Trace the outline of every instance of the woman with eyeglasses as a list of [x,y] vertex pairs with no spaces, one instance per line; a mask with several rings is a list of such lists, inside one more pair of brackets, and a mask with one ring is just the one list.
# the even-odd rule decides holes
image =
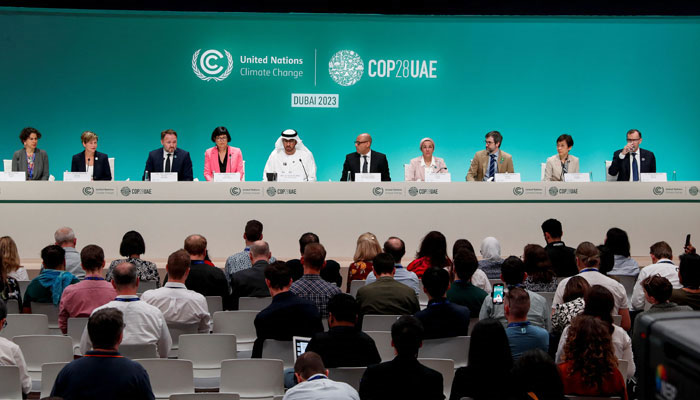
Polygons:
[[544,181],[563,181],[566,173],[579,173],[579,158],[569,154],[574,143],[572,136],[567,134],[563,134],[558,137],[556,142],[557,154],[552,156],[547,159],[545,170]]
[[215,143],[215,146],[205,151],[205,155],[204,176],[207,181],[213,180],[214,173],[240,173],[240,180],[244,181],[244,167],[241,150],[227,144],[231,141],[231,137],[226,127],[221,126],[214,129],[211,136],[211,140]]

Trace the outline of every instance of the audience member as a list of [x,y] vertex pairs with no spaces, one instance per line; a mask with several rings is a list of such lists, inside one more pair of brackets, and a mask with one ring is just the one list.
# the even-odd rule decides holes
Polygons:
[[[116,290],[118,296],[112,301],[95,309],[93,315],[99,310],[107,308],[115,308],[122,311],[125,325],[122,344],[156,344],[158,352],[161,358],[167,358],[172,342],[170,334],[163,314],[158,308],[140,300],[136,293],[138,288],[137,269],[135,265],[125,262],[114,268],[112,284]],[[83,333],[80,345],[81,354],[86,354],[93,346],[87,328]]]
[[208,333],[211,329],[211,318],[205,297],[201,294],[187,288],[185,283],[190,270],[190,255],[184,250],[178,250],[170,255],[167,260],[166,269],[169,280],[163,287],[144,292],[141,297],[144,302],[156,307],[161,311],[167,324],[190,325],[196,325],[199,333]]
[[[226,281],[230,283],[232,275],[247,268],[251,268],[252,264],[249,256],[250,246],[253,242],[263,239],[263,224],[256,220],[249,220],[246,224],[244,231],[243,238],[245,242],[245,247],[243,251],[234,254],[228,257],[226,261],[224,270]],[[267,262],[272,263],[276,261],[273,256]]]
[[[527,275],[524,270],[524,264],[518,257],[510,256],[502,264],[500,278],[505,284],[504,292],[509,291],[511,287],[522,287],[522,283],[526,279]],[[547,307],[547,302],[544,297],[536,293],[526,289],[528,295],[530,300],[530,307],[527,315],[527,319],[532,325],[549,330],[550,322],[550,311]],[[507,319],[505,315],[504,307],[504,303],[494,303],[493,298],[484,301],[480,310],[479,317],[480,320],[489,318],[496,319],[502,324],[504,328],[507,326]]]
[[447,245],[445,236],[441,232],[435,231],[431,231],[425,236],[421,242],[419,250],[416,255],[416,259],[407,266],[407,270],[414,272],[420,278],[427,269],[432,267],[445,268],[450,272],[450,276],[453,277],[453,265],[447,254]]
[[18,281],[27,281],[29,278],[26,270],[21,264],[17,247],[13,239],[8,236],[0,237],[0,255],[2,259],[2,262],[8,272],[7,276],[13,278]]
[[650,248],[650,255],[652,264],[642,268],[637,278],[630,301],[633,310],[641,311],[645,309],[646,304],[645,295],[643,288],[643,283],[647,278],[658,275],[669,281],[673,288],[680,289],[682,286],[679,281],[678,270],[672,261],[673,256],[671,247],[665,242],[661,241],[653,244]]
[[678,272],[679,278],[682,288],[673,290],[670,299],[671,301],[680,305],[687,305],[691,307],[695,310],[700,310],[700,256],[693,252],[681,256]]
[[564,390],[562,381],[557,366],[549,355],[545,352],[539,349],[525,351],[521,356],[514,364],[513,371],[513,385],[519,393],[518,398],[546,400],[564,400]]
[[265,281],[272,298],[271,304],[260,312],[256,317],[254,321],[257,337],[255,341],[252,354],[252,358],[262,358],[262,346],[265,339],[286,340],[292,340],[293,336],[311,337],[317,332],[323,332],[323,327],[318,309],[315,304],[307,300],[300,298],[290,291],[292,283],[291,272],[284,262],[278,261],[267,266],[265,270]]
[[253,267],[238,271],[231,276],[231,307],[236,310],[239,308],[239,299],[242,297],[269,297],[270,293],[265,282],[264,270],[269,264],[268,260],[270,259],[271,255],[268,243],[264,241],[260,240],[249,245],[249,256]]
[[[223,308],[227,310],[231,309],[229,290],[229,286],[224,273],[221,269],[206,263],[205,259],[207,255],[207,239],[201,235],[194,234],[187,237],[184,242],[184,248],[190,256],[190,270],[184,285],[189,289],[199,293],[204,296],[218,296],[222,297]],[[168,281],[167,274],[164,282]]]
[[619,228],[610,228],[606,234],[605,245],[610,249],[614,256],[614,265],[612,270],[607,273],[607,275],[637,276],[640,272],[638,263],[630,257],[630,245],[628,236],[626,232]]
[[366,280],[369,273],[373,271],[373,261],[376,255],[382,252],[380,244],[375,235],[369,232],[366,232],[359,236],[357,240],[356,249],[353,258],[353,263],[350,264],[348,272],[348,277],[346,285],[346,291],[350,292],[351,280]]
[[140,364],[120,355],[118,349],[124,337],[125,324],[123,311],[113,308],[104,308],[94,313],[89,318],[86,330],[94,346],[94,350],[88,352],[82,357],[64,366],[56,378],[50,395],[66,399],[103,399],[107,400],[134,399],[155,399],[147,372]]
[[124,234],[121,242],[119,252],[121,256],[126,258],[112,261],[109,266],[105,277],[107,281],[112,281],[112,271],[119,265],[126,262],[134,265],[137,269],[137,276],[139,281],[156,281],[156,287],[161,287],[160,278],[156,264],[140,258],[146,251],[145,242],[141,234],[135,231],[129,231]]
[[615,259],[613,254],[610,248],[602,244],[595,247],[599,250],[600,257],[599,272],[607,276],[609,272],[613,269],[615,263]]
[[306,246],[301,260],[304,267],[304,275],[292,284],[290,291],[301,298],[309,300],[316,304],[322,318],[328,318],[327,304],[331,297],[341,292],[337,286],[324,280],[320,277],[320,272],[324,266],[326,253],[325,248],[319,243],[311,243]]
[[[410,271],[402,266],[401,261],[406,252],[405,248],[405,244],[403,240],[397,237],[390,237],[384,244],[383,248],[384,252],[391,255],[394,259],[394,266],[396,270],[393,278],[398,282],[402,283],[412,288],[418,296],[420,286],[418,277],[415,273]],[[376,281],[374,270],[368,274],[365,285]]]
[[524,287],[530,291],[539,292],[554,292],[558,286],[555,280],[555,275],[552,269],[552,265],[549,259],[548,254],[544,248],[536,244],[529,244],[525,246],[523,253],[523,261],[525,266],[525,270],[528,276],[524,282]]
[[466,249],[463,249],[454,254],[454,262],[456,274],[458,279],[454,281],[447,292],[447,299],[451,302],[468,308],[472,317],[477,317],[484,301],[489,296],[486,292],[473,284],[471,280],[474,272],[478,270],[478,262],[474,253]]
[[84,271],[84,280],[80,282],[65,288],[59,304],[59,312],[58,323],[62,333],[67,334],[67,324],[68,318],[85,317],[89,317],[95,308],[107,303],[114,299],[117,295],[114,287],[103,278],[103,269],[105,265],[105,261],[103,249],[96,245],[91,244],[84,247],[81,251],[80,256],[81,266]]
[[64,251],[62,247],[55,245],[49,245],[42,249],[41,254],[43,268],[38,276],[32,280],[28,286],[24,295],[23,308],[23,313],[31,313],[31,302],[46,303],[51,303],[58,307],[62,295],[65,288],[72,284],[79,282],[78,278],[65,270],[65,264]]
[[[484,271],[478,268],[478,260],[477,263],[477,269],[473,274],[470,281],[475,286],[483,290],[488,294],[491,294],[492,288],[489,279]],[[473,245],[466,239],[457,239],[454,244],[452,250],[453,260],[457,255],[460,250],[465,249],[475,255],[476,254]]]
[[589,282],[580,276],[573,276],[568,281],[565,286],[562,303],[555,306],[552,318],[552,333],[560,335],[564,328],[570,324],[571,320],[583,312],[585,305],[584,299],[590,288]]
[[508,323],[506,331],[513,359],[516,360],[526,351],[537,348],[548,352],[549,340],[549,334],[545,329],[531,325],[527,318],[530,307],[530,300],[527,290],[513,286],[504,297],[504,310]]
[[359,400],[360,398],[356,390],[346,383],[334,381],[328,378],[328,372],[324,363],[319,355],[307,349],[307,351],[298,357],[294,365],[294,373],[299,383],[285,393],[283,400]]
[[420,320],[424,328],[423,339],[433,339],[469,335],[470,311],[467,307],[449,302],[446,297],[446,293],[449,286],[449,273],[442,268],[432,267],[424,272],[422,279],[424,290],[428,296],[429,300],[427,307],[423,310],[416,313],[414,316]]
[[328,309],[329,315],[328,320],[329,328],[328,332],[319,332],[314,335],[308,345],[306,351],[317,353],[323,360],[324,365],[330,368],[345,367],[362,367],[380,363],[381,359],[373,339],[356,327],[359,308],[353,297],[348,294],[341,293],[333,296],[328,303]]
[[69,272],[81,280],[86,275],[81,267],[81,258],[76,248],[77,240],[74,231],[69,227],[61,227],[54,234],[55,244],[62,247],[65,252],[65,270]]
[[[637,318],[647,314],[666,312],[685,311],[693,311],[692,307],[685,305],[679,305],[673,302],[669,301],[673,290],[671,283],[668,279],[660,275],[648,276],[641,284],[644,292],[646,302],[652,305],[649,309],[638,314]],[[638,337],[641,332],[638,324],[634,324],[634,328],[632,337]]]
[[[10,340],[4,337],[0,337],[0,365],[9,366],[17,366],[19,370],[19,376],[23,395],[27,395],[31,391],[32,385],[31,377],[28,375],[26,363],[21,350],[17,344]],[[7,307],[5,301],[0,300],[0,331],[6,327],[7,323]]]
[[512,381],[511,372],[513,361],[509,344],[504,327],[500,322],[494,319],[486,319],[478,322],[474,327],[471,336],[468,358],[468,365],[456,370],[450,394],[450,400],[458,400],[467,397],[477,400],[499,400],[510,399],[516,388],[509,384],[503,384]]
[[360,314],[363,316],[367,314],[394,315],[414,315],[420,308],[417,295],[410,287],[398,282],[394,279],[395,269],[393,256],[386,253],[379,253],[374,260],[374,271],[377,277],[377,280],[360,288],[357,293],[356,299],[360,308]]
[[22,297],[20,288],[19,284],[15,278],[9,276],[9,271],[4,261],[0,256],[0,298],[3,302],[7,302],[8,300],[13,299],[17,301],[19,309],[22,310]]
[[[614,313],[622,316],[621,327],[626,330],[631,329],[631,322],[629,312],[629,304],[625,288],[619,282],[600,273],[598,269],[600,262],[600,254],[596,246],[589,242],[583,242],[576,248],[576,260],[579,273],[577,276],[581,276],[588,282],[590,286],[597,285],[601,285],[607,288],[612,294],[615,300],[614,309]],[[552,304],[552,309],[556,309],[557,305],[562,303],[563,297],[563,293],[568,282],[568,277],[560,282],[555,293]]]
[[441,373],[421,365],[417,359],[418,351],[422,344],[423,327],[419,320],[412,316],[402,316],[392,326],[391,330],[392,344],[397,356],[391,361],[368,367],[363,376],[360,383],[360,396],[363,400],[380,399],[384,400],[395,399],[419,399],[423,400],[438,399],[444,399],[443,390],[443,379]]
[[610,330],[607,324],[601,320],[592,316],[582,315],[574,319],[570,327],[571,334],[566,338],[563,361],[558,367],[564,387],[564,393],[568,395],[589,396],[618,396],[626,400],[627,396],[624,378],[617,367],[617,358],[613,349]]
[[[340,273],[340,266],[336,260],[326,260],[326,264],[322,269],[320,274],[321,278],[328,282],[336,284],[336,286],[341,287],[342,283],[342,277]],[[302,257],[306,246],[306,245],[312,243],[320,243],[319,236],[311,232],[306,232],[299,238],[300,253]],[[300,259],[293,259],[286,262],[292,273],[292,277],[294,281],[298,280],[303,274],[303,266]]]
[[482,258],[479,262],[479,269],[486,273],[487,277],[490,279],[495,279],[499,278],[501,267],[501,265],[504,261],[500,254],[501,250],[499,241],[493,237],[486,237],[482,242],[480,250]]
[[575,275],[579,272],[576,267],[574,249],[565,245],[561,239],[563,235],[562,223],[555,219],[548,219],[542,223],[541,227],[545,240],[547,244],[545,248],[548,254],[554,272],[557,277],[566,277]]

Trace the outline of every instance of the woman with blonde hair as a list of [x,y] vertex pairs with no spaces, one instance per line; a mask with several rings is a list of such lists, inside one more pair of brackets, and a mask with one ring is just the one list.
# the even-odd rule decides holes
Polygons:
[[347,283],[347,290],[349,293],[352,280],[366,280],[368,274],[373,271],[373,260],[376,255],[382,252],[381,246],[375,235],[369,232],[366,232],[359,236],[357,240],[356,250],[353,258],[354,262],[349,267]]
[[26,269],[20,265],[20,260],[17,247],[13,239],[8,236],[0,237],[0,254],[4,268],[7,277],[11,277],[18,281],[27,281],[29,278]]
[[71,172],[87,172],[92,178],[92,180],[97,181],[101,180],[108,181],[112,180],[112,174],[109,162],[109,158],[107,154],[97,151],[98,135],[90,131],[84,131],[81,135],[81,142],[85,150],[72,156]]
[[6,265],[2,262],[2,258],[0,258],[0,301],[6,302],[11,299],[16,299],[20,310],[22,309],[22,298],[19,285],[16,279],[9,276],[7,270]]

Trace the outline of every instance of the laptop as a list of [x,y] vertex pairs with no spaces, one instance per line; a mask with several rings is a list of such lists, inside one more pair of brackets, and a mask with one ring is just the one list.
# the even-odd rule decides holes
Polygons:
[[293,344],[294,360],[295,363],[299,356],[305,352],[309,342],[310,342],[311,338],[307,337],[294,336],[292,339]]

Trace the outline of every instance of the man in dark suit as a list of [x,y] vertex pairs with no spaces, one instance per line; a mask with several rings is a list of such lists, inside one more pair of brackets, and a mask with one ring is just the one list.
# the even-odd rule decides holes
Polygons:
[[424,290],[429,298],[427,308],[416,313],[415,317],[421,321],[425,329],[423,339],[434,339],[469,335],[470,311],[467,307],[449,302],[446,297],[446,293],[449,286],[449,274],[445,269],[437,267],[431,267],[424,272],[422,279]]
[[171,128],[161,132],[161,143],[163,147],[150,152],[146,164],[143,179],[145,180],[147,171],[150,174],[152,172],[178,172],[178,181],[193,181],[193,174],[192,163],[189,152],[177,148],[177,133]]
[[615,152],[612,159],[612,162],[608,170],[609,175],[617,175],[617,181],[640,181],[640,173],[656,173],[656,163],[654,154],[650,151],[642,149],[640,147],[642,140],[641,132],[635,129],[632,129],[627,132],[627,145],[622,149]]
[[269,260],[271,256],[268,243],[264,241],[260,240],[252,243],[250,246],[249,256],[253,267],[234,273],[231,278],[232,298],[232,309],[238,309],[239,301],[240,297],[269,297],[270,295],[268,288],[265,282],[264,271],[269,264]]
[[402,316],[391,327],[392,346],[396,349],[397,356],[391,361],[368,367],[361,380],[359,392],[361,399],[405,399],[440,400],[444,399],[443,390],[443,378],[440,373],[419,363],[417,359],[418,351],[422,343],[423,327],[420,321],[412,316]]
[[264,268],[265,282],[273,299],[270,305],[258,313],[254,321],[257,337],[254,343],[252,358],[261,358],[264,339],[286,340],[291,341],[293,336],[312,337],[315,333],[324,331],[319,311],[315,304],[299,297],[289,291],[292,284],[291,272],[284,262],[276,262]]
[[578,274],[578,270],[575,258],[575,249],[567,246],[561,239],[563,235],[563,231],[561,222],[555,219],[548,219],[542,223],[541,228],[547,244],[545,248],[552,264],[553,271],[557,277],[568,277]]
[[357,138],[355,142],[356,152],[346,155],[342,175],[340,180],[345,181],[349,180],[354,181],[356,173],[381,173],[381,181],[391,181],[388,164],[385,154],[371,150],[372,137],[367,133],[361,133]]

